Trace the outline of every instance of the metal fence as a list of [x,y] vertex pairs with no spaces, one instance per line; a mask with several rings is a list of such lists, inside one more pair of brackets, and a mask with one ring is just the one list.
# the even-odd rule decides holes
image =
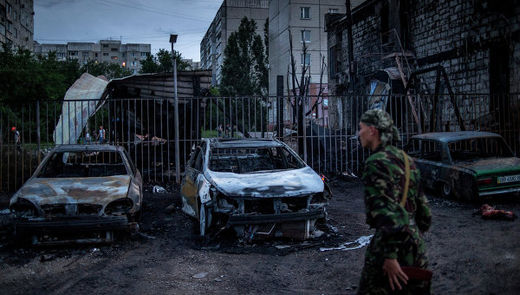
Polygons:
[[[203,137],[229,137],[276,138],[285,142],[301,155],[304,160],[319,173],[358,173],[369,151],[360,146],[357,136],[358,123],[361,115],[367,109],[377,107],[386,109],[392,116],[401,136],[398,146],[403,147],[411,136],[421,132],[435,131],[484,130],[500,133],[516,153],[520,153],[520,96],[515,94],[497,97],[477,94],[451,96],[372,96],[358,95],[322,98],[314,97],[299,98],[291,97],[197,97],[181,98],[179,108],[179,138],[180,166],[182,171],[193,145]],[[175,181],[174,109],[172,99],[110,99],[98,104],[83,100],[61,102],[55,101],[41,101],[25,104],[16,103],[0,105],[0,192],[12,192],[19,188],[31,175],[45,154],[56,144],[97,144],[100,126],[106,131],[106,143],[125,146],[146,181],[152,183],[166,183]],[[15,142],[17,131],[19,135],[19,143]],[[460,121],[454,104],[459,108]]]

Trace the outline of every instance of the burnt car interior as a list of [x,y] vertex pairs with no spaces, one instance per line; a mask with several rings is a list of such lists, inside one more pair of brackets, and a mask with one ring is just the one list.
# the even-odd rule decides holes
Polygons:
[[80,151],[78,152],[56,152],[52,154],[41,170],[38,177],[43,178],[56,178],[79,177],[103,177],[119,175],[127,175],[128,173],[124,163],[119,153],[114,151],[101,151],[92,152]]
[[453,162],[468,161],[485,158],[512,157],[513,155],[510,149],[509,149],[501,138],[472,138],[474,139],[469,139],[452,142],[448,144],[448,145]]
[[210,157],[209,169],[218,172],[229,172],[241,174],[248,173],[293,169],[297,169],[305,167],[300,161],[289,152],[282,147],[259,147],[257,148],[217,148],[211,150]]
[[412,140],[406,148],[407,152],[410,156],[432,161],[448,161],[447,155],[442,152],[442,147],[440,143],[435,141],[429,140]]

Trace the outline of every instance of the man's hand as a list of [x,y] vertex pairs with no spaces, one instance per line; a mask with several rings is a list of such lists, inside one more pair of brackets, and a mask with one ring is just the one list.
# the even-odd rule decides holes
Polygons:
[[395,290],[395,285],[400,290],[402,289],[401,285],[399,281],[399,280],[406,285],[408,279],[407,275],[403,272],[397,260],[398,259],[385,259],[383,266],[383,270],[384,272],[388,277],[389,283],[392,290]]

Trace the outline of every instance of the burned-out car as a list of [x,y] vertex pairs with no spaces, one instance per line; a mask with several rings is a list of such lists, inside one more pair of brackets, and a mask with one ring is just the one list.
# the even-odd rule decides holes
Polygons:
[[295,152],[282,142],[277,140],[249,139],[204,139],[195,147],[187,164],[181,188],[183,211],[197,220],[198,229],[203,237],[215,225],[234,229],[237,235],[248,240],[273,237],[285,237],[297,239],[305,239],[318,236],[322,231],[316,228],[316,221],[323,222],[326,216],[326,206],[331,194],[323,179],[301,160]]
[[96,242],[112,242],[114,231],[137,229],[137,221],[141,212],[143,198],[141,177],[124,148],[107,145],[64,145],[55,148],[45,157],[32,176],[14,195],[10,201],[10,210],[15,216],[15,232],[18,239],[31,238],[33,244],[83,243]]
[[414,157],[416,164],[420,170],[422,183],[428,188],[436,189],[445,197],[453,196],[459,199],[470,201],[479,201],[483,197],[520,192],[520,158],[515,157],[512,151],[501,136],[490,132],[467,131],[451,132],[427,133],[413,136],[405,149],[410,156]]

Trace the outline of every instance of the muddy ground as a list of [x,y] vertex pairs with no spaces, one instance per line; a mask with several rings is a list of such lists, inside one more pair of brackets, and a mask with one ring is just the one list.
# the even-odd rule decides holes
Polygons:
[[[14,248],[7,243],[5,238],[0,246],[0,293],[5,294],[209,294],[355,294],[358,283],[366,247],[355,250],[321,252],[319,247],[331,247],[372,233],[365,224],[362,189],[359,183],[335,180],[332,187],[335,195],[329,207],[330,224],[337,230],[320,239],[303,243],[286,241],[250,244],[233,241],[225,237],[208,242],[197,239],[193,233],[191,220],[181,213],[179,194],[146,194],[146,205],[140,235],[122,237],[112,245],[73,246],[48,248]],[[472,214],[477,206],[448,201],[429,195],[433,214],[433,225],[426,238],[433,276],[433,294],[520,294],[520,220],[513,221],[485,220]],[[498,207],[520,213],[520,202],[499,203]],[[173,212],[167,212],[164,208],[173,203],[176,207]]]

